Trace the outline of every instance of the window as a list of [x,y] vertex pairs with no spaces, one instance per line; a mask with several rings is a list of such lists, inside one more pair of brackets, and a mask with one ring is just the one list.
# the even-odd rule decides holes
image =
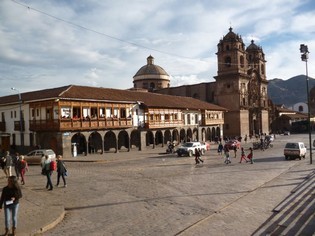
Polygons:
[[3,111],[1,114],[1,121],[4,122],[5,122],[5,113]]
[[225,59],[225,63],[226,67],[231,67],[231,57],[226,57]]
[[303,112],[304,110],[302,105],[301,104],[298,108],[299,113],[300,112]]
[[127,117],[126,114],[126,108],[120,108],[120,117],[122,118],[126,118]]

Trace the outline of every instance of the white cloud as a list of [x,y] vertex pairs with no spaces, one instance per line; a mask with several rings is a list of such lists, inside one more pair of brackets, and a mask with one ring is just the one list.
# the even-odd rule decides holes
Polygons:
[[[0,91],[1,95],[12,94],[11,87],[20,88],[21,92],[74,84],[118,88],[124,89],[132,87],[132,78],[141,66],[145,65],[147,56],[151,54],[155,57],[155,63],[165,69],[172,77],[171,82],[172,86],[212,81],[217,72],[217,59],[215,54],[219,40],[228,32],[228,28],[232,26],[234,32],[241,35],[247,47],[253,38],[256,44],[263,47],[267,61],[267,78],[271,79],[276,77],[286,79],[305,72],[305,64],[300,60],[299,43],[306,43],[311,51],[315,48],[314,35],[315,10],[306,5],[311,1],[277,0],[267,4],[264,0],[248,1],[239,0],[217,1],[168,0],[152,1],[141,0],[137,1],[111,0],[98,1],[94,0],[52,1],[19,0],[30,9],[10,1],[5,1],[0,4]],[[309,75],[315,77],[315,68],[309,66]],[[310,53],[310,62],[314,59]]]

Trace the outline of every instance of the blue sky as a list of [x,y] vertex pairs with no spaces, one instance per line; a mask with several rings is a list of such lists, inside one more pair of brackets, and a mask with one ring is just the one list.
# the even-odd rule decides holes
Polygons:
[[275,0],[268,3],[264,0],[150,0],[136,0],[132,1],[120,0],[79,0],[73,1],[51,0],[0,0],[0,96],[14,94],[13,87],[22,93],[30,91],[57,87],[71,84],[124,89],[133,87],[133,77],[140,67],[146,64],[146,58],[151,54],[155,59],[155,64],[165,69],[171,77],[171,86],[214,81],[213,77],[217,75],[217,44],[231,26],[234,32],[241,35],[247,47],[253,38],[256,44],[262,47],[267,61],[266,69],[268,81],[275,78],[287,79],[305,73],[305,63],[301,61],[299,47],[301,43],[308,45],[309,51],[308,72],[310,77],[315,78],[315,52],[315,19],[315,3],[311,0]]

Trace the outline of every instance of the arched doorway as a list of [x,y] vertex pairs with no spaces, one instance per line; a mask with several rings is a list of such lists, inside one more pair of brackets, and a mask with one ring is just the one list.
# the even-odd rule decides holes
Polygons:
[[153,131],[148,130],[146,134],[146,146],[151,146],[151,144],[154,148],[154,136],[152,132]]
[[180,132],[180,142],[186,142],[186,133],[184,129],[181,129]]
[[172,132],[172,139],[173,143],[174,141],[178,144],[180,141],[179,133],[177,129],[174,129]]
[[71,151],[73,156],[74,152],[74,144],[76,147],[77,155],[86,155],[87,153],[87,143],[86,139],[84,135],[80,133],[75,133],[71,139],[72,146]]
[[167,144],[168,142],[172,142],[172,139],[170,130],[165,130],[164,135],[164,144]]
[[192,141],[198,141],[199,139],[198,140],[199,137],[198,130],[199,129],[195,128],[194,127],[192,137]]
[[97,132],[96,131],[91,133],[88,139],[88,153],[90,154],[103,153],[102,144],[102,139],[101,135]]
[[104,151],[110,151],[112,149],[115,151],[113,152],[117,152],[117,145],[116,134],[115,136],[114,132],[110,131],[106,133],[104,139]]
[[211,134],[211,139],[213,140],[217,139],[215,138],[220,136],[216,135],[216,132],[215,127],[212,127]]
[[140,131],[138,130],[133,130],[131,133],[130,137],[131,147],[130,145],[131,149],[136,148],[138,148],[140,151],[140,144],[141,146],[140,137]]
[[119,132],[118,137],[118,150],[121,150],[122,148],[123,147],[129,151],[130,150],[129,145],[129,137],[128,133],[124,130],[124,131]]
[[163,146],[163,135],[161,131],[159,129],[157,132],[156,130],[155,139],[155,145],[159,145]]
[[192,136],[193,138],[192,134],[192,131],[189,127],[187,130],[187,142],[189,142],[193,141]]

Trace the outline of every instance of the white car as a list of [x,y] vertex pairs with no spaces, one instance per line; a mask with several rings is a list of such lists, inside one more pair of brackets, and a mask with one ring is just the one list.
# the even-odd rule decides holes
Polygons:
[[201,151],[201,155],[204,155],[206,151],[206,145],[203,144],[199,142],[187,142],[183,144],[177,149],[177,154],[179,157],[184,155],[193,156],[195,153],[195,149],[197,149]]
[[56,156],[55,152],[51,149],[36,149],[38,150],[34,150],[28,153],[24,158],[27,162],[29,164],[41,164],[43,161],[43,155],[48,155],[49,159],[55,160]]
[[294,159],[299,158],[301,161],[301,158],[305,158],[307,151],[307,150],[303,142],[290,142],[286,144],[284,150],[284,155],[286,160],[290,159]]

